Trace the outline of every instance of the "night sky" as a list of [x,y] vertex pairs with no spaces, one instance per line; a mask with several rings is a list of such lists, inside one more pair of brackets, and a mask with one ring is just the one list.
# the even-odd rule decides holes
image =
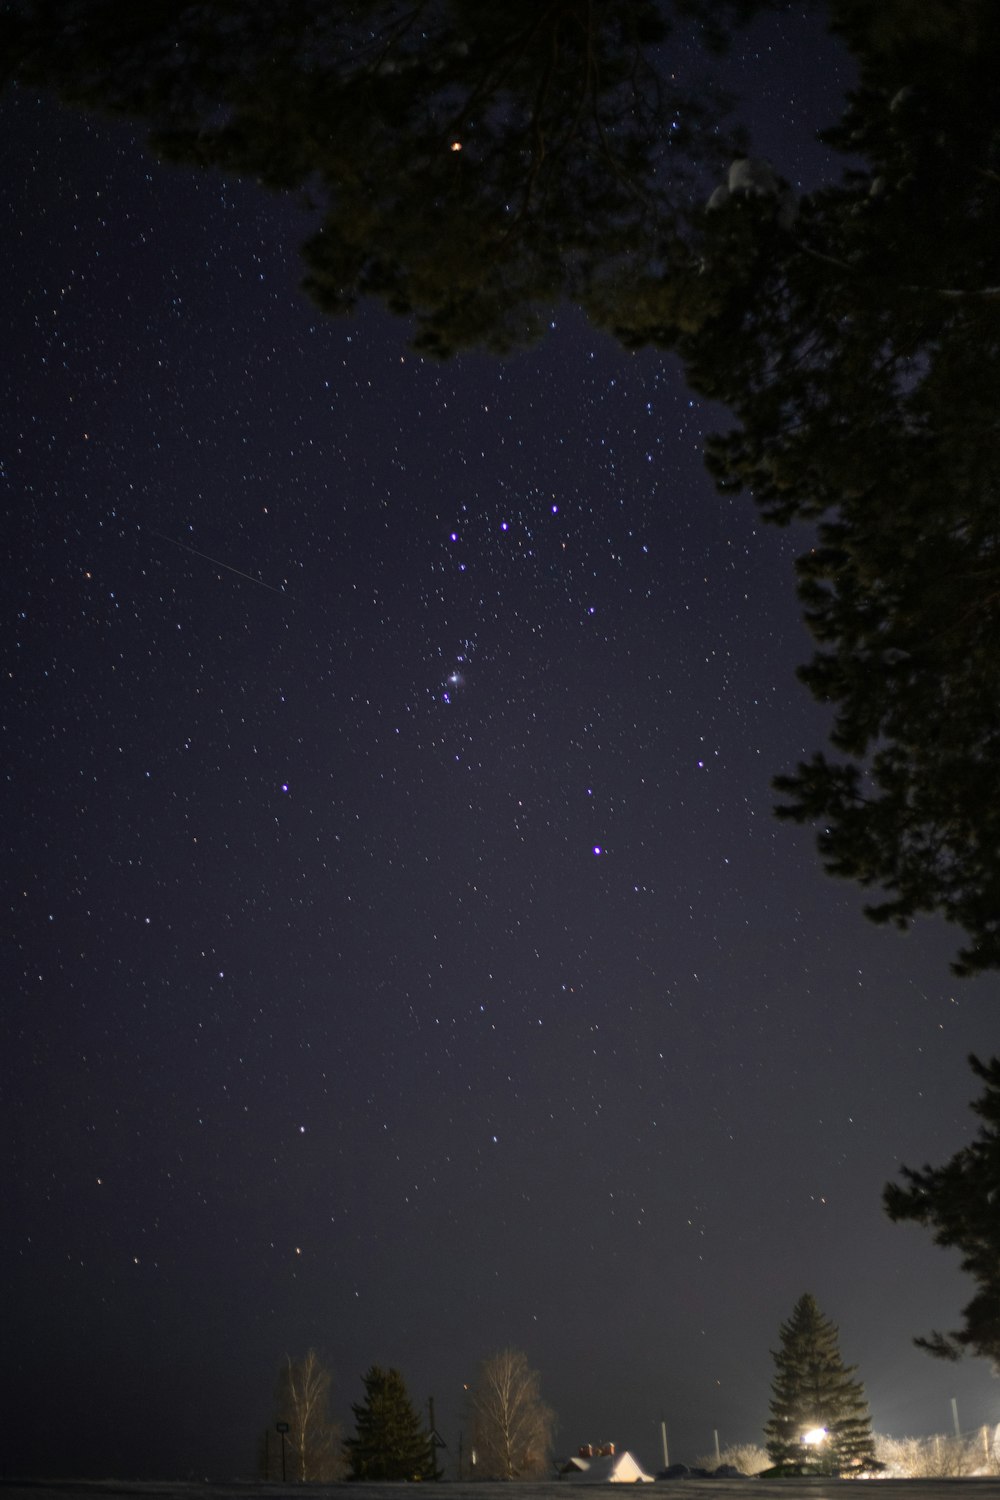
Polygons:
[[[922,1230],[887,1223],[879,1194],[901,1163],[940,1162],[972,1135],[970,1053],[996,1052],[996,978],[956,982],[947,967],[959,935],[932,921],[904,937],[863,920],[861,892],[823,876],[810,833],[774,821],[769,779],[824,743],[826,719],[793,677],[810,650],[793,592],[792,563],[808,534],[760,528],[749,499],[718,497],[701,466],[702,437],[725,417],[689,397],[674,361],[652,351],[630,356],[561,308],[543,346],[504,362],[474,353],[440,367],[409,352],[406,327],[370,305],[347,321],[324,320],[297,290],[304,210],[245,184],[158,166],[135,133],[14,93],[2,100],[4,609],[3,1276],[4,1469],[14,1474],[251,1476],[281,1357],[317,1346],[334,1372],[334,1413],[345,1421],[371,1362],[399,1366],[418,1404],[432,1394],[453,1461],[462,1425],[462,1392],[483,1355],[507,1343],[525,1349],[558,1416],[557,1450],[613,1439],[655,1468],[664,1417],[674,1459],[761,1436],[778,1327],[804,1290],[840,1325],[843,1355],[859,1366],[880,1432],[948,1431],[954,1395],[964,1429],[999,1419],[1000,1389],[983,1361],[948,1367],[912,1348],[911,1335],[954,1325],[972,1287]],[[798,11],[758,28],[732,63],[762,146],[796,184],[834,170],[810,134],[835,116],[850,66]]]

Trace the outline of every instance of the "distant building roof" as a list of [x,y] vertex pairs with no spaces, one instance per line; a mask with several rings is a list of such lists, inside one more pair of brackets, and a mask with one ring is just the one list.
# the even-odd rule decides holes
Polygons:
[[636,1459],[626,1451],[615,1453],[613,1444],[601,1449],[593,1449],[588,1446],[560,1467],[561,1476],[574,1482],[599,1483],[619,1483],[653,1482],[653,1476],[646,1474]]

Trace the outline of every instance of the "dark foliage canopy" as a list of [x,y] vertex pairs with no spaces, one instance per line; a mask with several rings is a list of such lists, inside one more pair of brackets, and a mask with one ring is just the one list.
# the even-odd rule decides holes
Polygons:
[[352,1406],[355,1422],[355,1435],[344,1442],[351,1479],[386,1482],[439,1479],[431,1438],[413,1408],[400,1373],[394,1369],[384,1370],[374,1364],[364,1377],[365,1400]]
[[1000,429],[1000,200],[1000,10],[989,0],[933,4],[913,6],[855,1],[830,6],[860,63],[860,83],[829,141],[854,158],[841,183],[797,200],[762,164],[716,196],[701,217],[687,271],[627,287],[605,311],[606,322],[629,343],[653,341],[679,350],[695,389],[726,404],[738,417],[738,428],[709,442],[709,465],[723,490],[747,489],[770,522],[809,522],[813,543],[798,561],[800,597],[819,649],[799,674],[815,696],[832,709],[834,759],[820,753],[776,781],[783,816],[816,825],[826,869],[880,892],[867,914],[905,928],[919,913],[939,912],[963,928],[968,940],[954,967],[962,974],[1000,965],[1000,486],[993,457]]
[[973,1055],[969,1061],[975,1075],[986,1085],[983,1094],[970,1106],[982,1122],[974,1140],[940,1168],[901,1169],[905,1184],[891,1183],[884,1190],[884,1205],[893,1221],[911,1221],[932,1229],[935,1244],[959,1249],[962,1269],[972,1277],[978,1290],[963,1311],[963,1327],[947,1336],[937,1331],[914,1342],[936,1355],[954,1360],[966,1352],[988,1358],[1000,1366],[1000,1056],[983,1063]]
[[266,0],[207,0],[187,6],[114,0],[20,0],[0,23],[0,53],[17,83],[54,88],[69,102],[127,114],[147,122],[157,151],[173,161],[217,167],[306,195],[320,223],[304,247],[307,291],[326,312],[344,312],[365,294],[416,320],[416,347],[439,356],[475,343],[503,352],[539,334],[556,300],[575,297],[631,256],[657,254],[690,184],[692,156],[725,150],[712,128],[720,109],[702,86],[677,82],[679,61],[669,48],[675,27],[697,25],[709,51],[725,44],[725,24],[765,7],[772,0],[492,0],[302,0],[278,6]]
[[[845,1367],[840,1354],[837,1328],[823,1316],[811,1294],[802,1295],[788,1320],[780,1328],[781,1348],[773,1354],[776,1370],[772,1388],[771,1417],[765,1428],[768,1451],[774,1465],[791,1474],[824,1474],[834,1476],[850,1476],[876,1469],[870,1418],[863,1385],[852,1378],[854,1367]],[[803,1433],[825,1428],[825,1439],[812,1445],[803,1444]]]

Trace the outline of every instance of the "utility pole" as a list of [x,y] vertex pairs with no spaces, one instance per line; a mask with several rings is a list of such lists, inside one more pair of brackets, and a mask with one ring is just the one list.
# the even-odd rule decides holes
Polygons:
[[669,1467],[669,1461],[667,1437],[667,1432],[665,1420],[662,1420],[660,1424],[661,1430],[663,1461],[664,1470]]
[[427,1401],[429,1420],[430,1434],[429,1439],[431,1452],[433,1475],[435,1479],[440,1477],[438,1468],[437,1455],[438,1450],[446,1448],[446,1444],[440,1436],[436,1428],[433,1395]]

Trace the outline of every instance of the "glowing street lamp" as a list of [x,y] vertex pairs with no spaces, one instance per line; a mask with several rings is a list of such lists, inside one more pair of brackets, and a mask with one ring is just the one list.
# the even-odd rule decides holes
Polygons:
[[804,1432],[801,1438],[802,1444],[808,1446],[819,1446],[826,1440],[828,1433],[826,1427],[816,1427]]

